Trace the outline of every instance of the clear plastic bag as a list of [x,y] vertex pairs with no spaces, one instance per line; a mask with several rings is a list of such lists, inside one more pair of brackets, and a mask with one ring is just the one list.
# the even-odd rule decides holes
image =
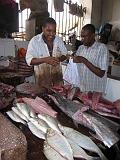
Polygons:
[[63,79],[67,82],[77,87],[80,87],[80,79],[78,71],[77,64],[73,62],[73,59],[71,58],[70,57],[69,62],[63,75]]

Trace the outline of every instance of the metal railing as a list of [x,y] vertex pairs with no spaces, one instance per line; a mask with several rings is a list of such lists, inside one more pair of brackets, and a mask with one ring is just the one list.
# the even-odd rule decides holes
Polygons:
[[[57,35],[58,35],[67,43],[69,43],[69,37],[70,35],[75,33],[78,40],[79,38],[80,40],[80,32],[83,25],[84,17],[84,13],[83,16],[79,15],[74,15],[70,13],[70,4],[72,4],[74,3],[74,0],[73,3],[70,1],[72,0],[65,0],[64,3],[64,11],[62,12],[57,12],[55,11],[53,3],[48,2],[48,9],[50,16],[51,17],[55,19],[57,23]],[[25,25],[26,19],[30,18],[29,17],[30,11],[31,10],[27,9],[19,13],[19,33],[14,33],[14,36],[20,35],[18,37],[20,40],[20,36],[21,34],[21,39],[25,40]],[[81,5],[76,3],[75,5],[82,9],[82,7]]]

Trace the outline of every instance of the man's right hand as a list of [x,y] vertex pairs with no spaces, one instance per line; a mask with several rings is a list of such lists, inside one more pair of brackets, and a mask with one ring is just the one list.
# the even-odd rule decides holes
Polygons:
[[57,66],[60,62],[59,62],[58,58],[54,57],[45,57],[44,59],[44,63],[45,63],[49,64],[53,66]]

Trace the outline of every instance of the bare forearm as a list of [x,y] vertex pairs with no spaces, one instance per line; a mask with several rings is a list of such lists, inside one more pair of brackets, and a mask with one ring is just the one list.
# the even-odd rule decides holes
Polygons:
[[99,77],[102,78],[104,76],[105,72],[106,71],[102,70],[99,68],[95,66],[87,60],[86,61],[84,64],[95,74]]
[[45,63],[45,58],[34,58],[32,59],[30,64],[33,65],[39,65],[43,63]]
[[81,61],[81,57],[77,56],[79,57],[75,57],[77,58],[77,63],[81,63],[85,64],[94,74],[101,78],[104,76],[105,72],[106,71],[102,70],[99,68],[93,65],[93,64],[83,57],[82,58],[82,62]]

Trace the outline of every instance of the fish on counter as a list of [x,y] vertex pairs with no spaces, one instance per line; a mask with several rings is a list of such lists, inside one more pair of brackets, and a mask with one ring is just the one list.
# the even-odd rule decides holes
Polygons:
[[88,160],[99,160],[102,158],[98,157],[93,157],[88,155],[84,150],[85,149],[81,149],[83,148],[81,147],[77,144],[71,140],[67,138],[67,140],[71,146],[71,147],[73,151],[73,157],[76,158],[80,158]]
[[35,127],[42,131],[44,133],[46,133],[48,128],[49,128],[48,124],[44,121],[42,119],[36,118],[30,118],[30,122],[35,125]]
[[11,110],[12,111],[7,111],[6,113],[13,121],[21,123],[25,125],[26,123],[23,119],[18,116],[15,112]]
[[44,100],[41,100],[41,98],[31,99],[33,98],[22,98],[24,102],[31,106],[37,113],[43,114],[47,114],[53,117],[56,117],[57,116],[57,112],[52,109]]
[[66,160],[66,158],[65,158],[61,155],[59,154],[61,153],[59,153],[53,148],[45,141],[44,144],[44,146],[43,150],[44,154],[48,160]]
[[41,139],[44,139],[45,141],[45,133],[41,131],[43,130],[38,129],[32,122],[28,122],[28,127],[33,134],[37,137]]
[[91,108],[92,109],[97,112],[101,114],[102,115],[103,115],[116,118],[120,118],[120,111],[118,106],[120,106],[118,102],[120,101],[118,100],[114,102],[112,102],[102,97],[101,93],[93,92],[85,92],[81,93],[79,90],[76,94],[75,92],[74,98],[76,98],[83,102],[85,105],[89,105]]
[[23,113],[16,107],[12,107],[12,110],[22,119],[27,122],[29,121],[25,115],[23,115]]
[[[82,158],[89,159],[95,159],[98,157],[91,157],[86,154],[84,150],[80,150],[82,149],[80,148],[79,147],[83,147],[82,148],[92,152],[96,153],[100,156],[101,160],[107,160],[107,159],[98,147],[88,136],[84,135],[81,133],[69,127],[67,127],[59,125],[59,127],[61,130],[61,131],[65,137],[66,137],[70,144],[74,147],[73,152],[74,150],[74,149],[78,151],[79,148],[80,152],[80,153],[77,152],[79,155],[81,152],[81,156],[85,156]],[[76,146],[80,146],[78,147]]]
[[45,121],[49,126],[51,128],[54,130],[55,130],[60,133],[61,132],[58,126],[59,123],[57,119],[52,117],[48,115],[44,115],[38,114],[38,118],[39,118]]
[[[112,123],[114,122],[110,120],[101,116],[90,109],[87,109],[90,107],[86,107],[84,104],[80,103],[78,104],[68,99],[66,99],[59,94],[57,93],[56,93],[51,96],[48,96],[52,98],[55,103],[60,109],[77,123],[83,125],[88,128],[95,132],[95,137],[96,137],[103,142],[106,146],[110,148],[113,145],[118,142],[120,138],[119,134],[117,134],[117,129],[119,128],[119,124],[115,123]],[[84,108],[86,109],[83,109]]]
[[63,157],[64,159],[69,160],[74,160],[73,157],[73,152],[70,145],[65,137],[61,134],[60,134],[56,131],[50,128],[47,130],[46,139],[46,141],[50,147],[51,147]]

